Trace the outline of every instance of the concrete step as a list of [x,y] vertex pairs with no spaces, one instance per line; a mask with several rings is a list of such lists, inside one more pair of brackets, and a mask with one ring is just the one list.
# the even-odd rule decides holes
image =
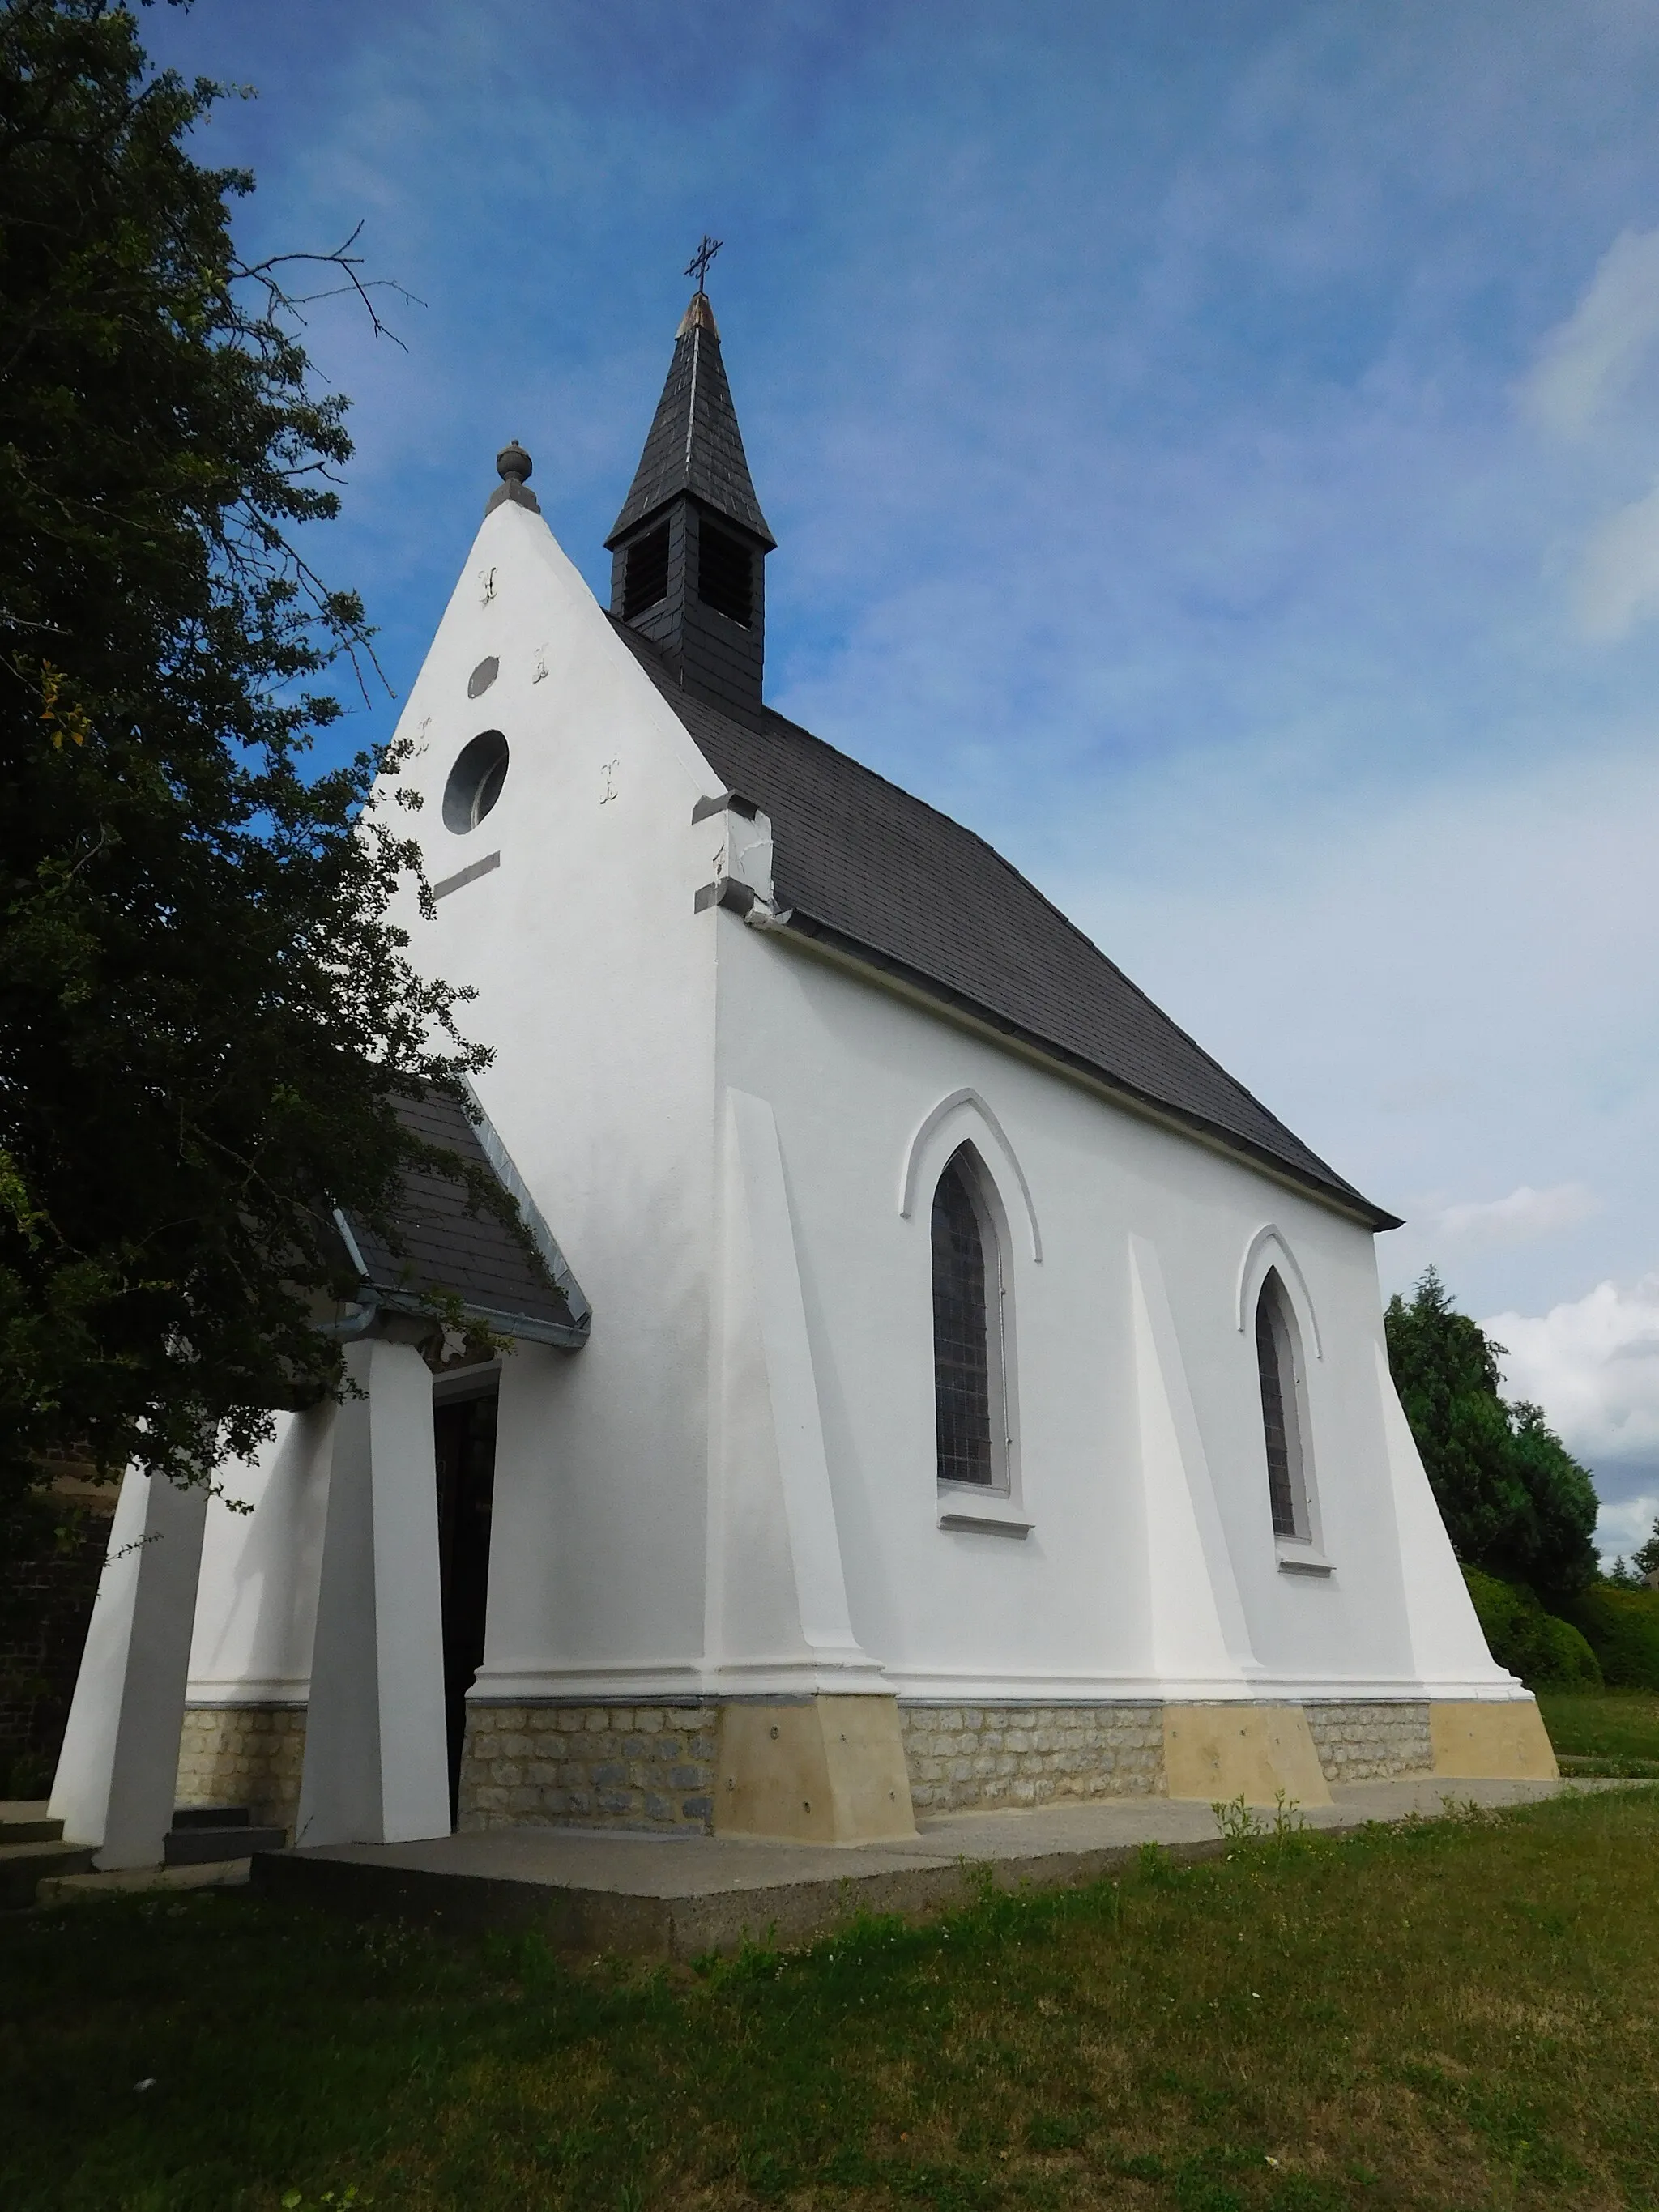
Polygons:
[[125,1895],[245,1886],[249,1882],[252,1861],[246,1857],[189,1865],[79,1872],[40,1881],[37,1901],[43,1905],[61,1905]]
[[22,1910],[36,1903],[38,1887],[44,1880],[81,1875],[92,1869],[94,1848],[52,1840],[0,1843],[0,1910]]
[[245,1805],[193,1805],[175,1808],[173,1818],[173,1828],[175,1832],[190,1828],[207,1828],[247,1827],[252,1825],[251,1808]]
[[281,1850],[286,1843],[286,1832],[280,1827],[257,1827],[244,1824],[214,1827],[204,1824],[175,1828],[165,1838],[164,1857],[168,1868],[248,1858],[254,1851]]
[[63,1822],[49,1816],[47,1800],[31,1801],[0,1801],[0,1845],[56,1842],[62,1838]]

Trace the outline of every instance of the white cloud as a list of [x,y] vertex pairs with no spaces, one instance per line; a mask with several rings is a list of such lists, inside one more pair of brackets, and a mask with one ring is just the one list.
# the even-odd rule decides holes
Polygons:
[[1621,1556],[1627,1559],[1650,1538],[1659,1516],[1659,1494],[1647,1492],[1613,1504],[1603,1504],[1595,1529],[1595,1544],[1605,1565]]
[[1466,1201],[1443,1206],[1433,1217],[1434,1226],[1443,1235],[1474,1245],[1519,1245],[1581,1223],[1601,1210],[1595,1194],[1581,1182],[1568,1182],[1540,1190],[1523,1184],[1502,1199],[1488,1201]]
[[[1659,1267],[1659,1164],[1651,1134],[1659,1109],[1659,974],[1639,951],[1659,933],[1659,875],[1650,860],[1659,827],[1659,747],[1647,732],[1622,761],[1591,750],[1548,772],[1401,794],[1391,805],[1315,806],[1249,763],[1209,763],[1204,774],[1171,763],[1093,817],[1073,808],[1076,854],[1015,844],[1012,855],[1149,994],[1333,1165],[1409,1223],[1380,1243],[1385,1290],[1406,1287],[1435,1261],[1465,1310],[1539,1313],[1602,1278],[1628,1282]],[[1548,1199],[1555,1216],[1549,1237],[1446,1237],[1437,1218],[1462,1199],[1528,1187]],[[1559,1192],[1592,1162],[1601,1209],[1577,1225]]]
[[1627,635],[1638,621],[1659,612],[1659,485],[1658,482],[1644,496],[1608,514],[1592,532],[1579,556],[1573,589],[1575,611],[1582,630],[1592,638],[1615,641]]
[[1659,231],[1625,230],[1603,257],[1590,287],[1571,316],[1547,336],[1522,395],[1533,418],[1561,436],[1584,435],[1598,415],[1626,392],[1659,337]]
[[1504,1371],[1506,1395],[1537,1401],[1574,1455],[1594,1462],[1659,1455],[1659,1274],[1650,1274],[1627,1288],[1607,1280],[1577,1302],[1558,1305],[1539,1318],[1507,1311],[1481,1322],[1481,1328],[1507,1348]]
[[[1625,230],[1603,258],[1590,286],[1571,316],[1547,336],[1520,396],[1533,421],[1561,439],[1583,443],[1592,430],[1609,423],[1629,433],[1633,418],[1651,411],[1638,405],[1619,410],[1645,373],[1659,362],[1659,231]],[[1589,530],[1569,561],[1573,613],[1583,634],[1609,642],[1624,638],[1644,619],[1659,613],[1659,483],[1644,494],[1607,514]]]

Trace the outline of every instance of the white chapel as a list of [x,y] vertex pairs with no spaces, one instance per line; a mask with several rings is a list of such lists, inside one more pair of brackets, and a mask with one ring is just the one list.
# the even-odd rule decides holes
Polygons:
[[[518,1207],[522,1241],[439,1176],[411,1177],[393,1233],[337,1217],[362,1295],[337,1316],[356,1389],[338,1405],[279,1416],[276,1441],[212,1499],[129,1478],[123,1489],[52,1805],[105,1866],[157,1861],[176,1808],[234,1802],[298,1845],[410,1839],[520,1822],[859,1841],[909,1834],[928,1812],[1132,1793],[1327,1802],[1331,1782],[1414,1772],[1516,1778],[1555,1772],[1534,1700],[1490,1658],[1388,1372],[1373,1238],[1395,1224],[1230,1077],[985,842],[764,703],[767,526],[747,465],[710,301],[700,288],[680,324],[662,398],[611,536],[611,605],[599,604],[540,512],[527,453],[513,444],[401,721],[435,918],[404,915],[420,963],[478,990],[470,1028],[495,1053],[473,1102],[410,1108],[426,1135],[492,1169]],[[511,1347],[472,1361],[422,1302],[434,1287],[458,1296]]]

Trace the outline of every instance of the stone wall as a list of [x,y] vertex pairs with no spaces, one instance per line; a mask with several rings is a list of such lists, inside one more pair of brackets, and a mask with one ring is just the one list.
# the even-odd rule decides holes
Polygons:
[[255,1824],[284,1827],[292,1841],[299,1801],[307,1716],[304,1706],[191,1706],[185,1712],[176,1791],[177,1804],[247,1806]]
[[1163,1787],[1163,1716],[1158,1705],[939,1705],[901,1703],[900,1714],[914,1806],[918,1814],[959,1808],[1029,1806],[1056,1801],[1159,1793]]
[[540,1824],[568,1824],[650,1831],[710,1829],[717,1760],[718,1711],[714,1705],[469,1705],[459,1787],[459,1826],[464,1830]]
[[1304,1711],[1328,1783],[1355,1782],[1431,1771],[1434,1763],[1427,1702],[1403,1702],[1307,1704]]

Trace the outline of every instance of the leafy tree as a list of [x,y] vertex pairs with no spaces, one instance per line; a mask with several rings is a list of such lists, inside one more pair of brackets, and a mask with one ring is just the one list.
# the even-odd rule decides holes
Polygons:
[[1455,1549],[1464,1564],[1556,1594],[1569,1592],[1594,1579],[1597,1568],[1592,1537],[1599,1506],[1589,1472],[1572,1459],[1535,1404],[1507,1404],[1500,1395],[1502,1346],[1488,1339],[1473,1319],[1458,1312],[1432,1267],[1416,1285],[1410,1303],[1395,1295],[1384,1316],[1391,1370]]
[[[392,1094],[482,1063],[453,1028],[456,992],[417,978],[387,903],[418,854],[371,789],[390,757],[366,750],[343,769],[309,773],[305,750],[340,706],[307,686],[338,656],[367,649],[362,605],[319,582],[295,541],[336,511],[337,471],[350,453],[341,398],[315,394],[286,284],[292,262],[244,266],[232,240],[228,206],[252,179],[196,164],[185,143],[220,88],[150,69],[132,15],[107,0],[5,0],[0,6],[0,1513],[17,1505],[46,1452],[70,1451],[113,1472],[131,1460],[183,1479],[269,1433],[269,1409],[337,1389],[339,1355],[313,1318],[336,1284],[319,1197],[384,1218],[403,1162],[421,1150],[398,1129]],[[324,281],[358,282],[343,251]]]
[[1638,1575],[1644,1577],[1659,1572],[1659,1516],[1656,1516],[1653,1528],[1648,1539],[1632,1555],[1631,1565]]

